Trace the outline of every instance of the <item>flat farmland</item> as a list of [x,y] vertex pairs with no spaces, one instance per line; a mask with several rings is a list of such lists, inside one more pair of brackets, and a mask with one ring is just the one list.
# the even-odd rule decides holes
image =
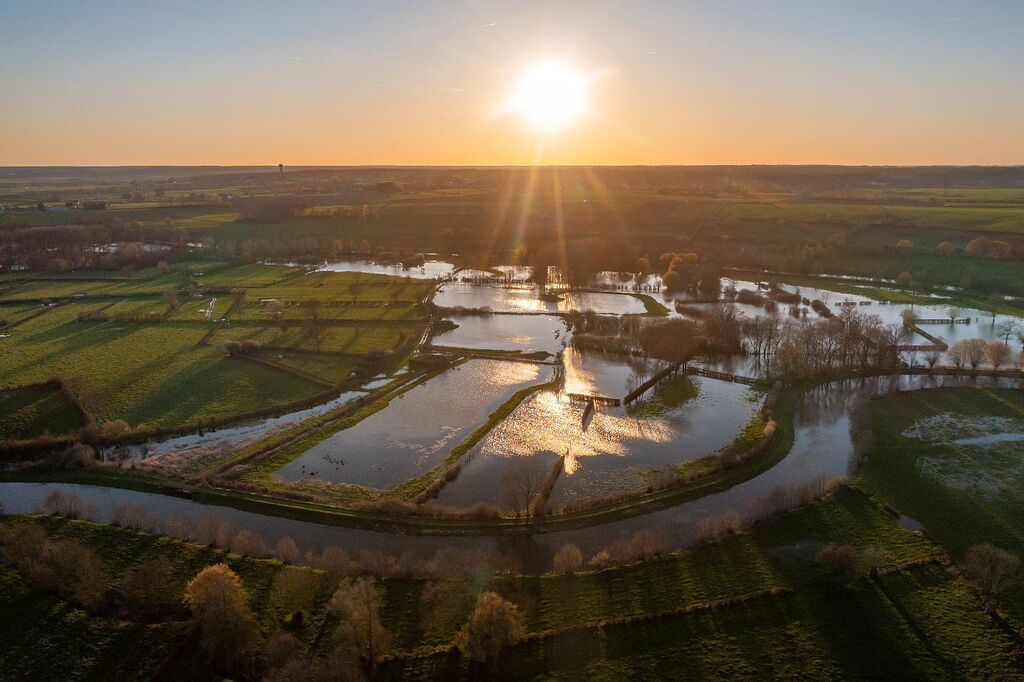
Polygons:
[[77,407],[52,385],[32,386],[0,391],[0,414],[4,415],[0,423],[0,442],[32,439],[46,434],[57,436],[68,434],[85,425],[85,419]]
[[380,327],[322,327],[318,346],[315,332],[306,324],[260,325],[232,324],[219,328],[210,343],[221,344],[230,341],[253,341],[264,347],[285,349],[362,355],[382,351],[390,351],[418,336],[421,330],[416,328]]
[[0,386],[16,386],[40,382],[58,376],[72,380],[82,399],[99,420],[125,419],[131,426],[167,427],[229,417],[307,399],[323,390],[318,384],[241,359],[227,356],[222,349],[197,345],[209,330],[203,325],[177,324],[143,325],[111,321],[102,323],[77,321],[77,315],[88,307],[82,304],[67,304],[21,325],[8,338],[0,339],[4,352],[0,354]]

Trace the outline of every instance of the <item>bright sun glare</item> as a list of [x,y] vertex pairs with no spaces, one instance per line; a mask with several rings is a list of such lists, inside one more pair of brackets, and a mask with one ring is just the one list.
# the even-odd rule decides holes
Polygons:
[[520,115],[534,128],[547,132],[558,130],[577,119],[586,108],[586,101],[588,78],[574,71],[568,64],[557,62],[544,62],[533,66],[524,73],[510,99],[509,108]]

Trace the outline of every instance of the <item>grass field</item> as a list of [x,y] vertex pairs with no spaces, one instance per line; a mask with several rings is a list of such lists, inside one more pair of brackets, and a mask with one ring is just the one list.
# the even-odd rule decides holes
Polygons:
[[0,415],[4,415],[0,422],[0,442],[7,441],[29,440],[46,434],[57,436],[69,434],[85,425],[85,418],[77,407],[73,404],[54,386],[27,386],[22,388],[0,391]]
[[[165,429],[196,425],[303,402],[323,392],[326,383],[338,385],[348,382],[354,369],[365,375],[381,371],[373,353],[408,352],[422,333],[427,311],[420,301],[429,293],[432,283],[385,276],[330,272],[306,274],[302,268],[258,264],[233,266],[209,263],[141,271],[129,278],[107,272],[73,273],[65,279],[22,273],[0,292],[0,318],[8,323],[8,331],[0,333],[0,388],[38,383],[56,377],[71,380],[84,405],[101,421],[120,419],[139,429]],[[269,365],[227,355],[224,343],[249,339],[269,349],[261,355]],[[321,326],[319,350],[304,302],[314,299],[321,300],[320,318],[327,322]],[[216,291],[188,295],[182,287],[189,277]],[[161,294],[175,289],[179,303],[172,309]],[[225,324],[211,337],[218,321],[229,316],[243,323]],[[11,422],[12,435],[35,432]],[[62,304],[44,308],[37,300],[63,300]],[[105,321],[78,319],[86,314],[100,313]],[[272,310],[280,310],[282,323],[273,323]],[[276,298],[280,308],[267,303]]]
[[[421,578],[383,579],[382,622],[394,636],[395,656],[381,671],[383,679],[435,679],[443,674],[455,678],[578,679],[579,675],[602,679],[702,676],[710,678],[860,679],[898,676],[902,679],[1018,679],[1008,652],[1013,641],[982,611],[969,585],[938,561],[942,551],[919,534],[901,529],[892,515],[862,493],[842,489],[831,498],[756,526],[753,530],[696,549],[647,562],[573,576],[497,577],[481,571],[470,585],[471,591],[498,590],[525,612],[529,638],[487,666],[475,666],[431,646],[445,643],[451,633],[429,625],[431,608]],[[197,646],[181,646],[187,633],[180,622],[146,626],[87,614],[47,595],[29,593],[16,572],[0,570],[0,619],[9,635],[0,642],[0,661],[7,670],[32,671],[36,678],[86,679],[110,665],[127,679],[146,678],[176,649],[178,664],[165,671],[165,679],[210,679]],[[248,603],[256,612],[264,634],[272,632],[290,609],[273,586],[283,568],[279,562],[247,559],[130,530],[51,517],[15,517],[12,522],[41,524],[53,538],[72,538],[93,547],[103,559],[111,587],[148,559],[165,555],[183,581],[205,566],[225,559],[242,578]],[[825,580],[813,560],[816,550],[828,541],[880,549],[879,576],[844,588]],[[323,606],[333,588],[321,574],[309,574],[304,597],[307,618],[298,634],[306,650],[319,650],[325,623]]]
[[40,303],[4,303],[0,305],[0,327],[16,324],[33,315],[38,313],[43,309]]
[[[1020,433],[1024,430],[1024,397],[1019,389],[939,389],[903,393],[873,400],[869,408],[873,442],[860,476],[862,483],[899,510],[923,524],[929,535],[959,558],[972,545],[990,543],[1024,557],[1024,441],[966,445],[952,442],[965,437],[1007,432]],[[1024,632],[1024,586],[1018,584],[1000,601],[1020,632]]]
[[[19,672],[26,679],[113,679],[150,679],[173,653],[176,659],[171,679],[216,679],[197,646],[184,646],[191,629],[186,622],[147,625],[120,620],[115,617],[96,617],[50,596],[29,592],[18,574],[6,568],[0,568],[0,622],[6,635],[0,643],[0,669]],[[47,517],[36,517],[32,522],[42,524],[53,538],[71,538],[96,550],[104,562],[109,582],[114,585],[147,560],[160,556],[171,562],[179,579],[185,582],[206,565],[226,561],[243,579],[249,604],[261,617],[261,627],[266,632],[273,628],[276,620],[282,616],[269,599],[274,576],[281,568],[279,563],[244,559],[208,549],[146,534],[83,522],[69,522]]]
[[[916,564],[939,551],[921,536],[900,529],[890,514],[861,494],[843,490],[832,499],[770,521],[750,532],[671,557],[612,570],[575,576],[526,578],[507,591],[526,613],[528,628],[538,636],[512,649],[488,667],[472,666],[450,653],[395,660],[384,669],[385,679],[469,678],[488,675],[512,679],[660,679],[664,678],[753,679],[899,679],[1020,678],[1007,654],[1013,641],[982,613],[971,587],[939,563]],[[884,557],[878,578],[843,588],[822,580],[812,557],[827,541],[877,547]],[[411,598],[403,594],[389,607],[395,619],[410,609]]]
[[83,401],[99,420],[123,419],[133,426],[159,428],[224,418],[310,398],[323,389],[316,384],[226,355],[222,349],[196,345],[208,331],[201,325],[143,325],[113,321],[102,323],[77,321],[77,315],[91,306],[73,302],[20,325],[8,338],[0,339],[4,351],[0,356],[0,386],[14,386],[42,382],[57,375],[73,381]]
[[[907,590],[892,601],[887,593],[892,576],[862,583],[853,588],[837,588],[820,584],[807,587],[797,594],[770,595],[734,604],[716,606],[677,615],[571,631],[529,641],[514,648],[488,667],[469,665],[452,655],[404,660],[385,667],[384,679],[468,679],[490,674],[504,679],[597,680],[646,679],[789,679],[798,680],[875,679],[933,680],[938,679],[1020,679],[1002,648],[1010,644],[977,609],[966,586],[938,567],[900,572],[898,580]],[[944,642],[963,636],[951,656],[935,653],[932,636]],[[920,609],[908,620],[907,607]]]
[[363,355],[375,352],[388,352],[409,341],[418,338],[423,329],[415,328],[381,327],[325,327],[321,329],[318,348],[314,331],[306,324],[280,325],[258,325],[234,324],[221,327],[213,337],[211,343],[248,340],[254,341],[265,347],[284,349]]

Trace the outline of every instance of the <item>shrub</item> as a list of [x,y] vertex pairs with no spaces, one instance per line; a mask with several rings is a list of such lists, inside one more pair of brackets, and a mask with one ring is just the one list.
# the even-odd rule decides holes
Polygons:
[[861,577],[861,565],[859,553],[851,546],[830,544],[818,552],[815,559],[817,563],[823,567],[830,578],[840,584],[849,584]]
[[74,519],[90,519],[95,517],[95,508],[85,500],[77,495],[56,488],[48,494],[43,504],[43,513]]
[[1008,242],[997,240],[987,237],[978,237],[967,244],[964,249],[964,254],[969,256],[990,258],[997,259],[1004,259],[1008,258],[1012,250],[1011,246]]
[[611,566],[613,562],[611,555],[607,550],[602,549],[593,555],[589,562],[590,567],[598,570],[602,570]]
[[213,517],[205,517],[201,523],[198,533],[198,537],[201,543],[211,547],[218,547],[224,549],[229,548],[231,540],[231,529],[229,525]]
[[126,436],[131,433],[131,428],[128,423],[122,420],[111,420],[100,423],[91,423],[82,428],[79,433],[79,437],[85,442],[92,445],[99,445],[117,440]]
[[577,572],[583,563],[583,558],[582,553],[578,546],[571,544],[565,544],[558,550],[553,559],[553,569],[556,574],[569,575]]
[[352,565],[351,558],[347,551],[339,547],[331,545],[325,548],[312,565],[322,570],[333,580],[337,580],[349,573],[352,569]]
[[42,529],[34,525],[10,529],[4,529],[0,539],[4,543],[6,559],[25,576],[27,582],[34,588],[58,594],[89,609],[95,609],[103,602],[106,592],[106,579],[103,564],[93,550],[72,540],[50,541]]
[[454,642],[459,651],[470,658],[480,660],[491,658],[507,647],[515,644],[521,640],[525,631],[524,618],[515,605],[493,592],[486,592],[479,597],[475,608],[469,619],[456,636]]
[[667,554],[669,548],[667,535],[664,530],[644,529],[640,529],[633,537],[630,546],[633,560],[646,560]]
[[259,558],[265,558],[271,554],[264,543],[253,531],[247,529],[239,532],[232,541],[230,547],[232,552],[243,556]]
[[289,537],[283,537],[277,544],[274,551],[275,557],[285,563],[293,564],[299,561],[301,554],[294,540]]
[[154,519],[146,513],[138,503],[122,503],[115,508],[112,515],[112,520],[113,524],[121,527],[152,532],[156,525]]

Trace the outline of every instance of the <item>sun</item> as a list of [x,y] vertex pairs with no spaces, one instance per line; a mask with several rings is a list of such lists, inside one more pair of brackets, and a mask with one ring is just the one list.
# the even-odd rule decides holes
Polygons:
[[587,107],[587,91],[589,78],[580,74],[567,64],[559,62],[542,62],[532,66],[523,74],[511,96],[507,106],[509,110],[520,115],[531,127],[544,132],[556,131],[577,120]]

